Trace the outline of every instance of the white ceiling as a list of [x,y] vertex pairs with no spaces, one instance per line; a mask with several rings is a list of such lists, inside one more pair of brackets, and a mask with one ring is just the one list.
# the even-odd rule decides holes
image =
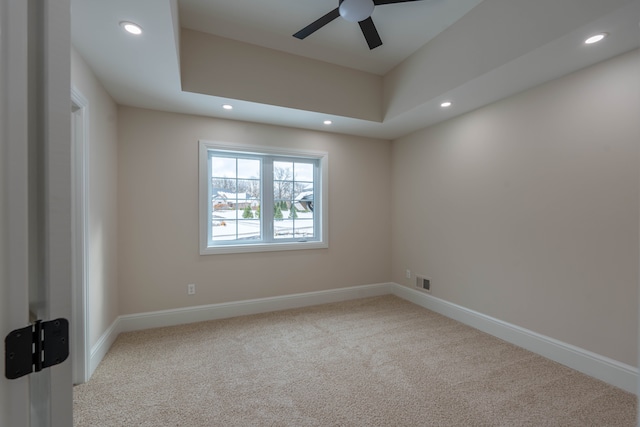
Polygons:
[[[357,24],[337,19],[304,40],[291,37],[294,33],[337,6],[337,0],[72,0],[72,43],[101,81],[116,102],[123,105],[351,134],[386,139],[394,139],[426,126],[452,117],[640,46],[639,24],[640,0],[608,0],[600,5],[594,0],[553,0],[568,5],[565,9],[555,7],[553,16],[545,17],[544,0],[528,1],[522,11],[535,20],[532,24],[542,32],[553,26],[554,36],[522,41],[521,29],[504,16],[518,12],[507,8],[517,3],[513,0],[430,0],[377,6],[372,16],[384,44],[373,50],[369,50]],[[500,55],[492,55],[492,46],[487,44],[482,53],[454,51],[450,55],[481,57],[484,68],[466,82],[436,97],[426,99],[417,107],[379,123],[342,117],[330,117],[335,123],[330,127],[323,126],[324,114],[186,92],[181,90],[179,55],[179,32],[182,27],[377,74],[382,76],[417,53],[424,55],[431,41],[448,28],[463,37],[474,38],[474,31],[484,26],[501,27],[507,39],[520,40],[520,50],[516,59],[486,64]],[[144,28],[143,36],[133,37],[123,32],[117,24],[125,19],[135,22]],[[582,42],[587,35],[605,30],[611,34],[600,44],[585,49]],[[589,3],[598,14],[578,21],[575,4]],[[445,111],[439,108],[439,100],[445,95],[454,101],[454,106]],[[467,21],[460,18],[474,13],[475,27],[463,28]],[[227,101],[236,107],[230,112],[219,108]],[[424,85],[429,85],[429,76],[424,76]]]
[[337,7],[338,0],[271,0],[267,2],[252,0],[179,0],[180,21],[183,27],[316,59],[382,75],[416,51],[483,0],[426,0],[378,6],[374,9],[372,16],[384,45],[370,51],[358,25],[338,18],[302,41],[291,36],[296,32]]

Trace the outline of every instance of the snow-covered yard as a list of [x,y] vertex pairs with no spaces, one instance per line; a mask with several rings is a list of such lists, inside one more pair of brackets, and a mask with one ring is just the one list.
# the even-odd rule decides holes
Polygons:
[[[256,239],[260,239],[260,219],[244,219],[242,210],[216,210],[213,216],[212,226],[212,240]],[[289,218],[290,211],[282,211],[283,219],[274,221],[275,237],[284,239],[291,238],[313,237],[313,212],[308,212],[296,211],[297,219]]]

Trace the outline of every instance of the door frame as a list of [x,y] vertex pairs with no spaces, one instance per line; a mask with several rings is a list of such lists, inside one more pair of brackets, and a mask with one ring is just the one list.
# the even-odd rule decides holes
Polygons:
[[[70,0],[57,0],[53,1],[29,0],[40,6],[42,13],[41,21],[44,26],[44,37],[43,44],[44,58],[42,71],[44,96],[43,115],[44,119],[45,177],[45,279],[47,313],[50,319],[62,317],[72,319],[72,243],[71,212],[72,208],[70,98],[71,54],[70,33],[71,15]],[[48,420],[51,427],[67,427],[73,424],[72,369],[72,360],[68,360],[47,370],[50,377],[46,396],[49,400]]]
[[88,232],[89,228],[88,217],[89,198],[88,163],[88,148],[89,104],[87,100],[79,90],[71,86],[71,103],[72,159],[71,163],[72,169],[72,286],[73,311],[71,326],[72,345],[71,352],[73,360],[73,384],[80,384],[89,380],[90,355],[89,342],[89,327],[90,323],[88,306],[89,302],[89,255]]
[[[71,149],[69,96],[70,90],[70,1],[66,0],[45,1],[37,0],[0,0],[0,147],[1,161],[0,215],[1,251],[0,291],[3,298],[0,302],[0,334],[3,338],[12,330],[27,326],[30,322],[30,298],[33,313],[42,319],[71,318]],[[0,424],[9,426],[66,427],[72,425],[72,362],[68,360],[48,369],[13,380],[0,376]],[[36,297],[37,306],[32,306]]]

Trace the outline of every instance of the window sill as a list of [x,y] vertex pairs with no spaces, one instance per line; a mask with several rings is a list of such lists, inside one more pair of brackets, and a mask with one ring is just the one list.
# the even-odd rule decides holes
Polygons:
[[200,255],[230,254],[239,253],[270,252],[275,251],[304,250],[311,249],[323,249],[328,248],[328,242],[313,242],[296,242],[274,243],[243,245],[230,245],[200,248]]

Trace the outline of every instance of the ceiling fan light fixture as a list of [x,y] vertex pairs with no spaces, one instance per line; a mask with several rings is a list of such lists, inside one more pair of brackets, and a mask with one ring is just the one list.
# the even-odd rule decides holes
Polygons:
[[350,22],[360,22],[370,17],[373,12],[375,5],[373,0],[344,0],[339,7],[339,13],[344,19]]

